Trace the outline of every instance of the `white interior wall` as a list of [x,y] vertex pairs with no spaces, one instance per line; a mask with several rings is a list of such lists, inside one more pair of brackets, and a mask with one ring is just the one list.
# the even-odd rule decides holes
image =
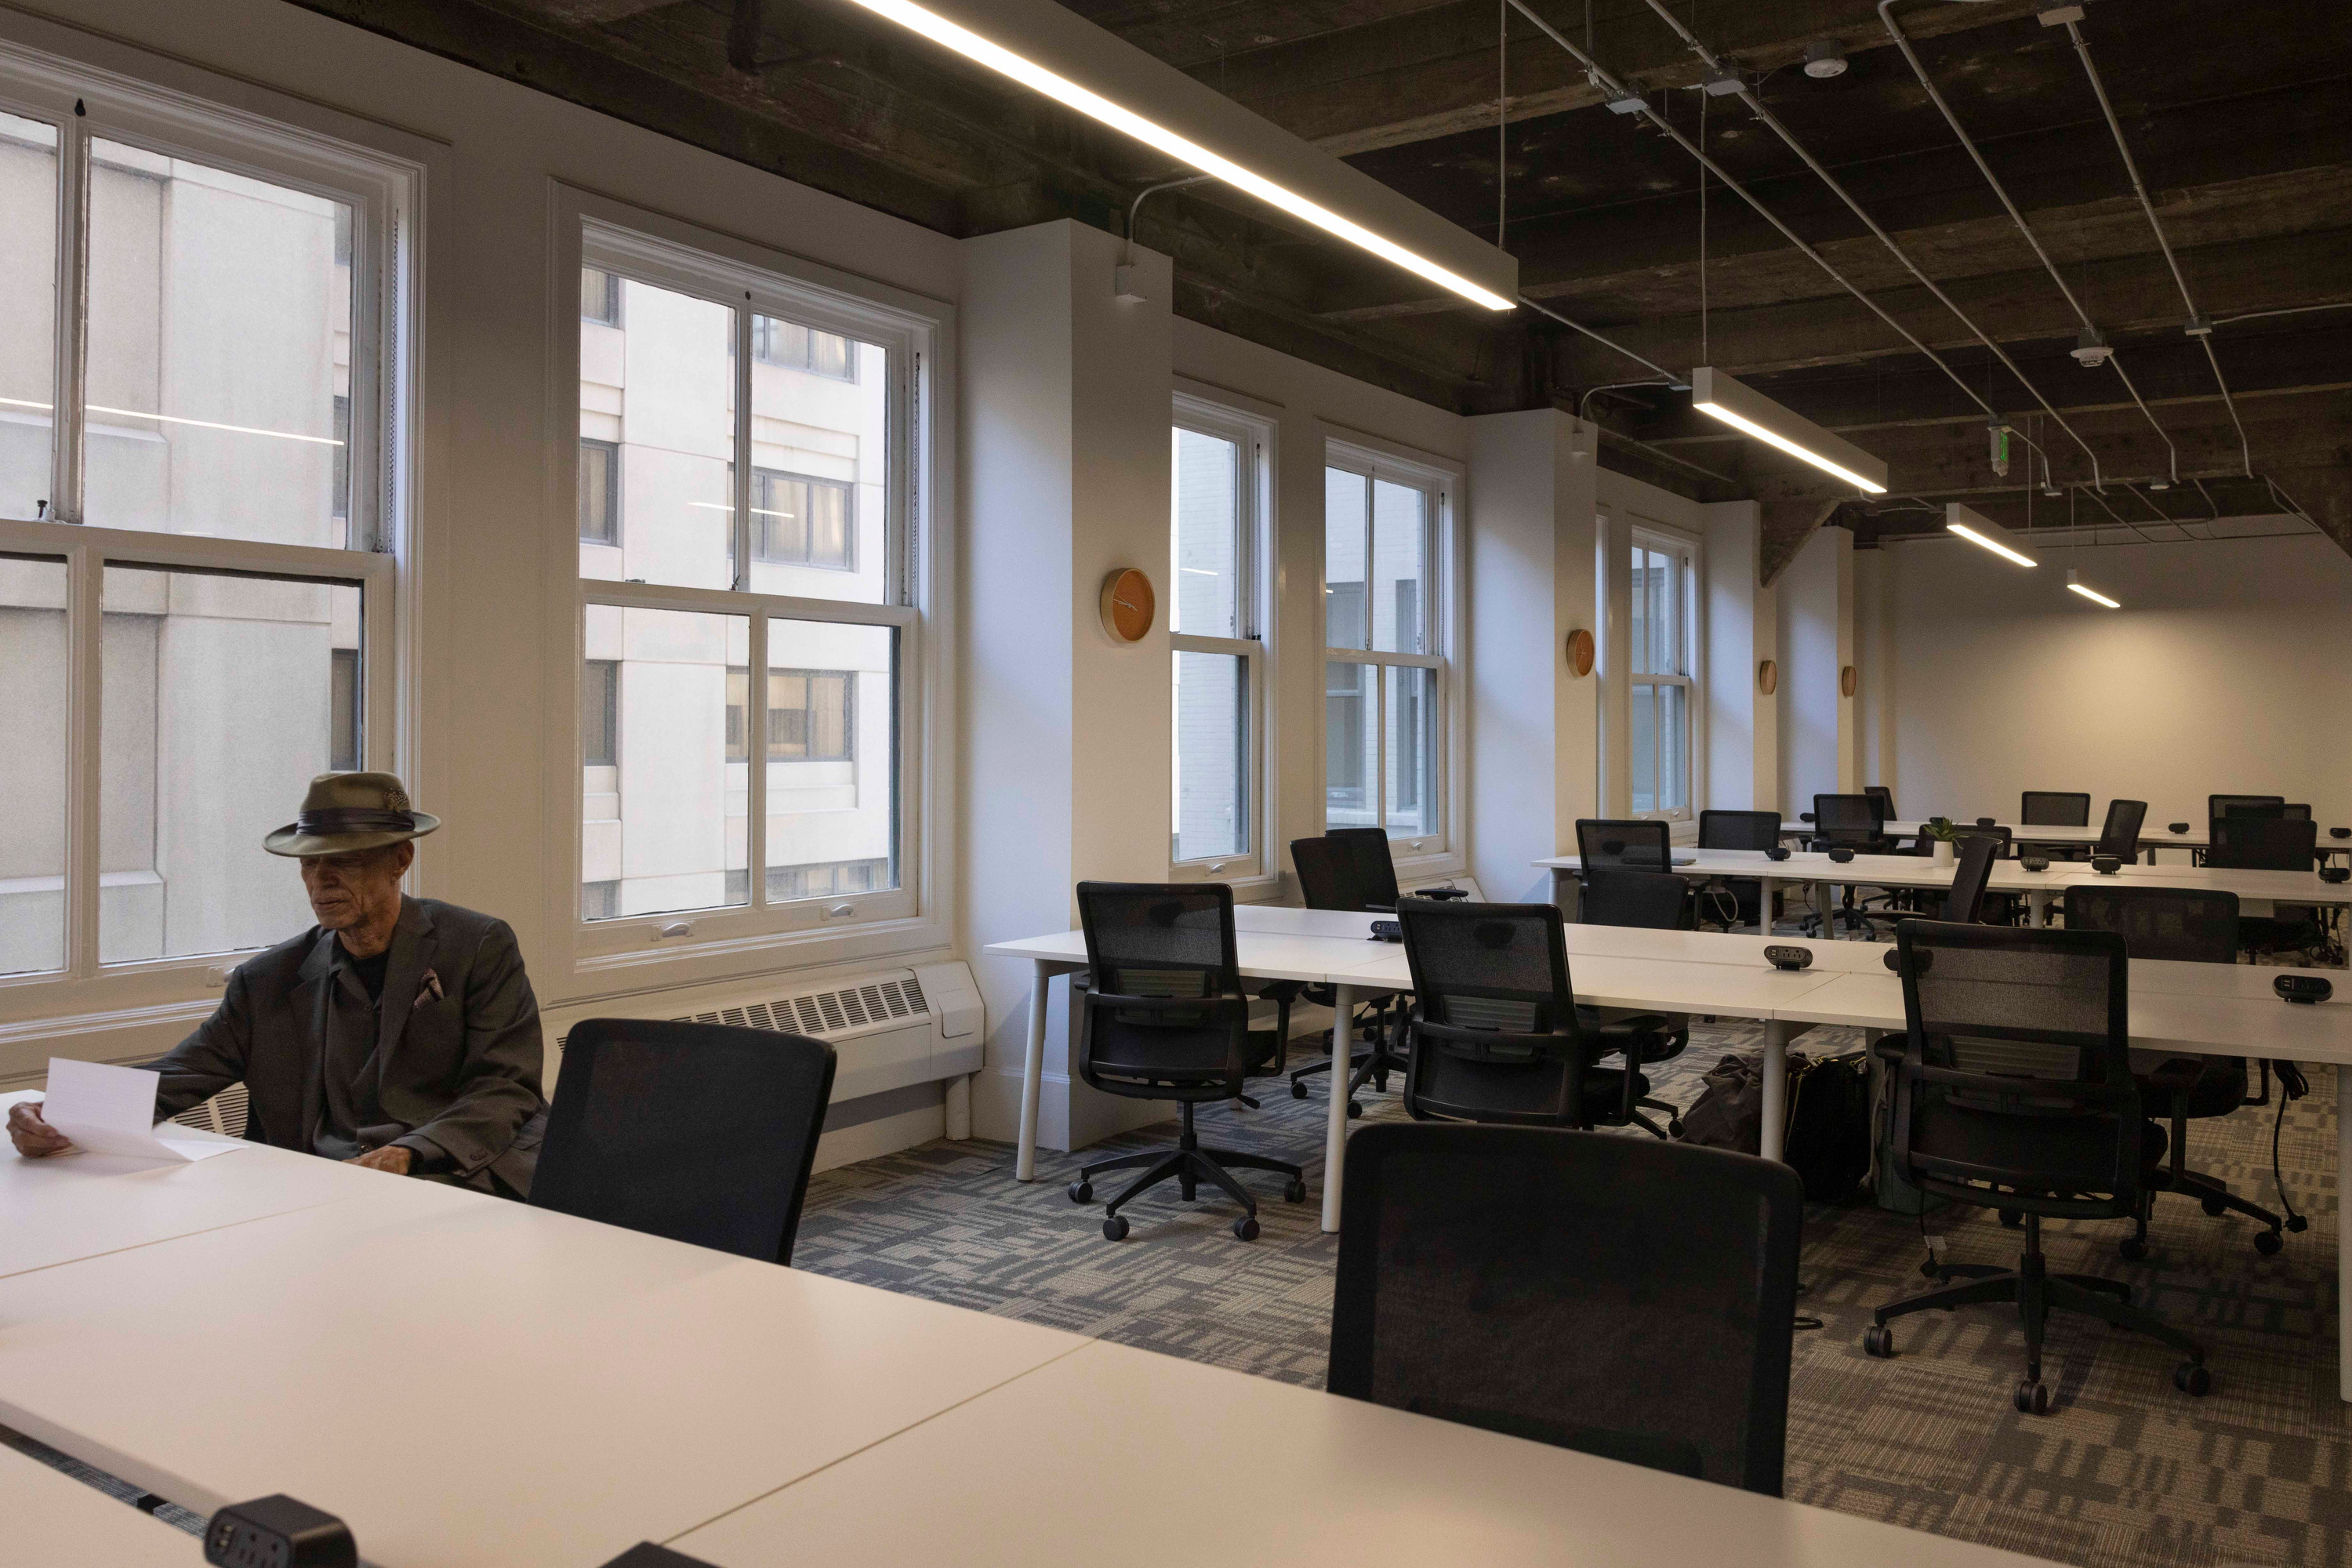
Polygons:
[[1776,584],[1780,640],[1780,808],[1785,821],[1793,822],[1811,809],[1815,794],[1846,793],[1852,781],[1851,700],[1840,695],[1839,670],[1851,660],[1853,614],[1852,534],[1843,529],[1825,528],[1817,531]]
[[1758,788],[1759,777],[1777,777],[1775,704],[1759,695],[1757,668],[1777,643],[1777,616],[1768,605],[1760,611],[1756,573],[1760,536],[1760,510],[1756,501],[1747,500],[1703,505],[1699,510],[1705,546],[1701,589],[1707,654],[1705,686],[1706,791],[1696,796],[1703,809],[1774,809],[1778,791]]
[[1894,585],[1896,763],[1905,814],[2011,818],[2026,788],[2090,792],[2095,823],[2113,797],[2147,800],[2149,822],[2203,821],[2210,793],[2267,793],[2311,804],[2323,826],[2352,823],[2352,560],[2323,536],[2312,535],[2199,543],[2114,545],[2081,552],[2084,576],[2126,606],[2108,612],[2065,591],[2066,550],[2045,546],[2040,569],[2026,572],[1957,539],[1903,542],[1885,549]]

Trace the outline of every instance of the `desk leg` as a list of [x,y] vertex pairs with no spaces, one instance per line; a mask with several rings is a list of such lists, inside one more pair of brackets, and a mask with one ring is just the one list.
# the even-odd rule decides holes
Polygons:
[[2044,927],[2049,924],[2049,917],[2052,897],[2048,890],[2029,890],[2028,896],[2031,926],[2037,928]]
[[1773,932],[1772,912],[1776,884],[1770,877],[1759,878],[1759,934],[1769,938]]
[[1335,1014],[1332,1068],[1329,1077],[1323,1208],[1321,1228],[1327,1234],[1336,1234],[1340,1227],[1343,1172],[1349,1119],[1347,1113],[1352,1050],[1352,1015],[1356,1001],[1355,989],[1339,984],[1335,988]]
[[1837,941],[1836,923],[1836,911],[1833,885],[1827,881],[1817,881],[1812,884],[1812,896],[1822,921],[1822,941]]
[[1055,971],[1042,959],[1034,962],[1027,1039],[1024,1066],[1022,1100],[1016,1158],[1016,1178],[1024,1183],[1034,1180],[1037,1131],[1050,985]]
[[1762,1058],[1761,1104],[1761,1123],[1759,1131],[1759,1152],[1764,1159],[1778,1161],[1783,1158],[1786,1115],[1786,1051],[1791,1032],[1787,1023],[1772,1020],[1766,1022]]

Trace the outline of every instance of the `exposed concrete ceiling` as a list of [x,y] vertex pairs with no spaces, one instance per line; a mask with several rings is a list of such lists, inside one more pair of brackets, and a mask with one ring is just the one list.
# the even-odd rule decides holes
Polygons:
[[[1633,389],[1591,395],[1609,465],[1699,498],[1766,497],[1784,553],[1829,514],[1867,541],[1933,528],[1936,504],[1958,498],[2018,527],[2046,467],[2062,497],[2033,496],[2033,521],[2074,514],[2147,524],[2294,508],[2352,550],[2352,310],[2229,319],[2352,300],[2352,5],[2301,0],[2093,0],[2082,26],[2200,309],[2219,321],[2208,361],[2065,31],[2039,25],[2040,0],[1905,0],[1895,12],[1925,66],[2129,372],[2145,415],[2115,371],[2074,363],[2076,317],[1885,33],[1874,0],[1675,0],[1675,15],[1743,73],[1788,129],[2017,367],[2012,374],[1738,99],[1704,94],[1702,64],[1642,0],[1529,0],[1538,13],[1638,90],[1968,384],[1965,391],[1741,201],[1652,127],[1609,110],[1576,60],[1517,15],[1499,52],[1496,0],[1065,0],[1075,10],[1470,228],[1493,234],[1501,205],[1527,294],[1668,367],[1713,363],[1888,459],[1895,496],[1879,507],[1845,506],[1775,455],[1700,426],[1680,394]],[[1135,195],[1181,170],[836,0],[299,0],[301,4],[957,236],[1066,216],[1118,230]],[[1284,226],[1245,200],[1208,184],[1151,197],[1138,238],[1175,257],[1181,314],[1464,413],[1578,404],[1598,387],[1650,376],[1642,366],[1526,310],[1503,319],[1456,307],[1409,276]],[[1984,415],[1969,394],[1989,401],[2023,437],[2006,477],[1991,471]],[[1851,68],[1823,80],[1795,68],[1816,39],[1842,43]]]

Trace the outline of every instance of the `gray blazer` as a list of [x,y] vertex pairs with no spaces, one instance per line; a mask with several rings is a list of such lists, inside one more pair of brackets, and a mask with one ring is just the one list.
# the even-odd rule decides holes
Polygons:
[[[450,1156],[457,1178],[478,1186],[487,1172],[519,1194],[529,1194],[545,1119],[541,1088],[542,1040],[538,1010],[512,931],[502,921],[443,902],[404,897],[386,965],[373,1068],[382,1111],[401,1125],[383,1131],[423,1136]],[[323,992],[336,949],[331,933],[316,927],[238,965],[215,1012],[178,1047],[147,1067],[163,1074],[156,1114],[172,1117],[241,1080],[250,1094],[245,1137],[278,1147],[311,1152],[313,1130],[309,1081],[322,1051]]]

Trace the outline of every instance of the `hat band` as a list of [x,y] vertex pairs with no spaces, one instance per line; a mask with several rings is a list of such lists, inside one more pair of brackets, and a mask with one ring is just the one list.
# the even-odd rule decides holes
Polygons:
[[337,807],[299,813],[295,825],[297,832],[305,836],[339,836],[391,832],[414,832],[416,823],[410,812],[357,807]]

